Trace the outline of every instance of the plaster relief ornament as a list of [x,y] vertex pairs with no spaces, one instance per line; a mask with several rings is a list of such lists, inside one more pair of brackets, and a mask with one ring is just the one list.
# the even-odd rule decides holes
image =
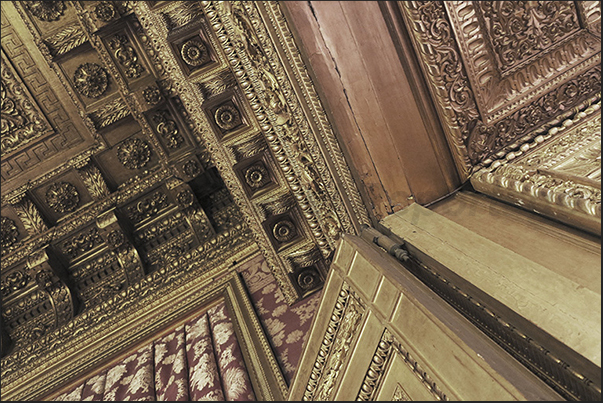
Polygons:
[[194,202],[195,198],[193,194],[190,190],[184,190],[179,193],[178,192],[177,199],[179,204],[184,208],[191,206]]
[[155,105],[159,103],[161,101],[162,97],[161,93],[158,87],[154,86],[149,86],[142,91],[143,96],[146,102],[150,105]]
[[118,230],[112,230],[107,237],[107,241],[112,247],[116,248],[122,245],[125,241],[125,238],[124,233]]
[[151,151],[149,145],[146,141],[136,138],[131,139],[127,139],[118,146],[117,155],[120,162],[128,169],[139,169],[145,166],[151,158]]
[[194,160],[190,160],[183,164],[182,168],[184,172],[188,177],[193,178],[200,174],[201,170],[201,168],[198,162]]
[[231,105],[222,105],[215,111],[214,116],[217,125],[222,129],[226,131],[234,129],[242,123],[241,117],[237,109]]
[[17,241],[19,236],[19,232],[17,227],[14,221],[8,217],[2,216],[0,224],[1,226],[1,246],[4,250],[4,248],[8,248],[14,245]]
[[204,44],[200,40],[196,39],[191,39],[184,43],[181,49],[181,56],[185,63],[191,66],[196,67],[200,66],[210,60],[208,51]]
[[320,277],[316,269],[312,268],[307,269],[302,271],[297,277],[297,282],[301,289],[305,291],[313,288],[317,286],[320,281]]
[[280,242],[287,242],[295,238],[297,234],[297,231],[294,224],[288,220],[282,220],[275,224],[273,228],[273,234],[276,240]]
[[78,206],[80,199],[79,194],[76,187],[70,183],[66,182],[58,182],[49,187],[46,193],[46,201],[49,207],[50,207],[56,212],[61,214],[74,211]]
[[94,14],[96,18],[104,22],[108,22],[116,17],[116,10],[112,3],[107,1],[103,1],[96,5],[94,10]]
[[166,111],[160,111],[153,115],[153,120],[156,125],[156,131],[166,140],[166,144],[168,148],[173,149],[179,148],[183,144],[184,140],[183,136],[180,133],[177,125],[175,121],[171,119]]
[[53,21],[58,20],[63,13],[66,7],[63,1],[26,1],[25,4],[28,10],[37,18],[42,21]]
[[89,98],[97,98],[103,94],[107,90],[108,84],[108,76],[104,68],[97,64],[93,63],[84,63],[76,69],[73,79],[75,87],[80,94]]
[[246,169],[244,174],[245,180],[251,189],[256,190],[262,187],[271,181],[267,169],[260,163],[256,163]]

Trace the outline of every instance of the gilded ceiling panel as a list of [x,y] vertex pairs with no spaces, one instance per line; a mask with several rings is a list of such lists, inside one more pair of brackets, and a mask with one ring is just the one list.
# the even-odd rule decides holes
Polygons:
[[461,176],[465,179],[482,166],[486,166],[499,156],[517,148],[551,126],[550,122],[563,111],[568,111],[586,101],[593,102],[599,99],[601,78],[600,61],[600,3],[585,1],[514,2],[510,1],[478,2],[469,1],[447,2],[400,2],[400,6],[412,36],[444,124],[445,131]]
[[9,191],[59,165],[57,161],[70,159],[94,143],[94,138],[79,117],[76,109],[52,69],[48,67],[40,52],[32,46],[33,42],[31,35],[24,28],[23,24],[9,18],[7,8],[3,6],[1,15],[2,39],[2,125],[1,140],[3,197]]

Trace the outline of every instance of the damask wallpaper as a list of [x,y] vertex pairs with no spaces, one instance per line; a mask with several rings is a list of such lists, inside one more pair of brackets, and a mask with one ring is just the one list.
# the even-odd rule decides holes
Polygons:
[[225,304],[221,302],[204,313],[195,317],[166,335],[138,349],[125,358],[54,399],[58,401],[84,401],[91,400],[114,401],[187,401],[210,400],[247,401],[256,400],[243,359],[240,347],[234,332],[233,325]]
[[[242,348],[234,330],[233,321],[224,300],[203,313],[195,316],[166,334],[139,348],[122,359],[58,395],[53,400],[74,401],[86,400],[103,401],[132,400],[161,401],[190,401],[207,400],[240,401],[256,400],[251,381],[244,361]],[[293,305],[288,305],[271,272],[266,261],[260,254],[236,268],[244,281],[245,286],[287,383],[291,384],[296,371],[311,324],[319,303],[321,291]]]

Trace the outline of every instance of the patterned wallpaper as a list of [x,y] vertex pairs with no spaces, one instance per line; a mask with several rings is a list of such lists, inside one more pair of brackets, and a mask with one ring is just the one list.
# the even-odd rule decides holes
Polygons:
[[145,345],[100,373],[82,382],[54,399],[60,401],[195,401],[201,400],[236,401],[251,401],[255,398],[239,345],[225,303],[221,302],[206,312],[192,319],[168,334]]
[[236,269],[241,273],[257,313],[271,343],[286,380],[290,386],[294,375],[315,313],[319,303],[322,290],[291,306],[286,303],[285,299],[268,267],[267,263],[262,256],[258,256]]
[[[76,384],[66,392],[54,399],[64,401],[100,400],[104,401],[133,400],[160,401],[193,401],[202,400],[247,401],[255,398],[239,344],[225,303],[221,302],[204,313],[196,316],[167,334],[138,349],[100,373]],[[292,382],[320,297],[321,291],[289,307],[264,259],[260,254],[236,268],[241,275],[288,384]]]

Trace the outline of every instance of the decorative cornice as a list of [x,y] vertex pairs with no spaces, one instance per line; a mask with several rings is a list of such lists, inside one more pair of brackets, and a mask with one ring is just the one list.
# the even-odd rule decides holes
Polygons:
[[[505,158],[494,161],[489,167],[481,169],[471,178],[475,188],[488,194],[495,193],[501,198],[515,203],[519,200],[529,208],[535,208],[543,214],[565,221],[570,219],[569,224],[583,226],[589,231],[596,231],[597,223],[600,231],[601,201],[600,176],[598,182],[585,176],[564,174],[563,169],[554,169],[573,156],[578,156],[584,150],[592,149],[600,154],[601,101],[599,101],[552,128],[546,134],[537,136],[534,141],[525,143],[518,149],[505,155]],[[593,162],[589,165],[586,159],[580,163],[583,170],[592,165],[592,170],[600,167],[600,161],[595,154]],[[582,216],[572,221],[573,213]],[[588,225],[584,220],[593,221]]]

